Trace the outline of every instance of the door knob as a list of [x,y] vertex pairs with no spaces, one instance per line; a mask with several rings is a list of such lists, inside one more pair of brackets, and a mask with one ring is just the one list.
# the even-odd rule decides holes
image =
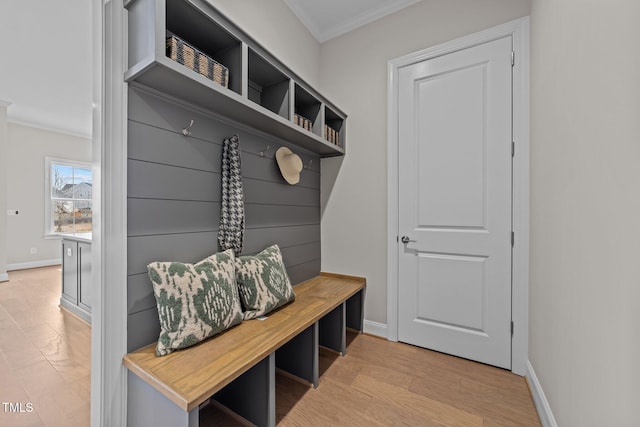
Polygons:
[[401,242],[405,244],[412,242],[416,242],[416,240],[412,240],[408,237],[410,236],[402,236],[401,238]]

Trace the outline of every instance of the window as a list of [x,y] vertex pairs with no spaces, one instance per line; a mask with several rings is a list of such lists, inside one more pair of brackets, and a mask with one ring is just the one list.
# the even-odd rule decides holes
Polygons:
[[45,179],[46,184],[45,195],[45,236],[84,233],[91,233],[92,229],[92,173],[90,165],[51,158],[46,158]]

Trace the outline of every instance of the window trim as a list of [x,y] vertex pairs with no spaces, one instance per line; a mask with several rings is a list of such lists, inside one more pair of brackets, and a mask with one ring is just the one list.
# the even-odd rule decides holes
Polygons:
[[65,236],[72,235],[76,233],[60,233],[51,231],[53,228],[52,201],[51,192],[51,170],[52,164],[56,164],[65,166],[86,168],[93,172],[91,163],[87,162],[66,159],[48,156],[45,156],[44,175],[45,173],[44,186],[44,239],[60,239]]

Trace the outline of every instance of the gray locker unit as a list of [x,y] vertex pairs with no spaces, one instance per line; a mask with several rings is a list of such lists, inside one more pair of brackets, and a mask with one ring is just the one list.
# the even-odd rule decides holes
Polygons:
[[[296,284],[320,274],[321,260],[320,157],[343,156],[346,151],[346,115],[213,7],[206,0],[124,0],[128,25],[128,68],[123,77],[128,84],[127,243],[127,347],[130,352],[156,341],[160,330],[156,304],[146,266],[153,261],[197,262],[220,250],[217,241],[221,204],[221,154],[224,139],[239,135],[245,200],[245,229],[243,254],[253,254],[272,244],[280,246],[291,281]],[[310,374],[296,359],[304,356],[300,349],[317,342],[344,351],[345,340],[333,337],[329,332],[336,324],[343,330],[358,313],[342,308],[321,324],[302,334],[280,351],[280,363],[302,376]],[[229,86],[225,87],[203,75],[200,59],[179,63],[166,56],[165,41],[169,33],[176,36],[229,69]],[[133,425],[149,425],[151,414],[166,425],[197,425],[197,408],[189,413],[176,412],[174,407],[148,401],[154,411],[141,411],[139,420],[131,411],[129,422]],[[245,393],[244,383],[270,385],[268,393],[257,393],[255,398],[274,398],[273,379],[276,363],[275,351],[234,383]],[[304,166],[298,185],[291,186],[282,178],[275,159],[275,152],[281,146],[288,147],[302,158]],[[153,396],[144,382],[129,374],[129,396],[139,403]],[[247,408],[238,408],[231,383],[216,398],[237,411],[253,413],[262,412],[254,402]],[[299,114],[312,121],[309,131],[294,122]],[[267,419],[254,420],[258,425],[275,423],[275,414],[269,409]],[[275,409],[274,402],[269,400],[268,408]]]

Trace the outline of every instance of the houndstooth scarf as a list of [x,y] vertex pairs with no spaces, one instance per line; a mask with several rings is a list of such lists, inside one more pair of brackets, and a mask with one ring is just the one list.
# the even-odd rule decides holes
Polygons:
[[237,255],[242,251],[243,244],[244,224],[245,215],[244,212],[244,197],[241,176],[241,168],[239,144],[239,139],[238,135],[234,135],[231,139],[225,139],[223,144],[222,165],[222,171],[221,214],[218,238],[222,250],[233,249]]

